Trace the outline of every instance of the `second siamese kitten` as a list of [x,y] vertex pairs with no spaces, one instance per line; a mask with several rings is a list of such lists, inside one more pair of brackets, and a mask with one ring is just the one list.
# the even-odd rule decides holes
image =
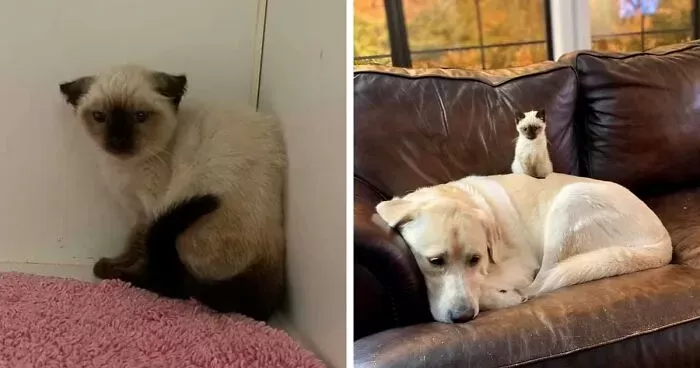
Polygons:
[[135,224],[124,253],[117,257],[100,259],[94,266],[94,274],[102,279],[117,278],[168,297],[196,299],[220,312],[238,312],[259,320],[267,320],[279,304],[284,293],[285,249],[282,200],[286,160],[281,130],[276,120],[254,113],[183,101],[188,79],[183,75],[172,75],[132,65],[126,65],[61,84],[60,89],[67,102],[73,106],[76,117],[94,143],[97,156],[107,184],[134,216]]
[[546,127],[544,110],[525,112],[519,116],[516,126],[518,133],[515,150],[515,156],[511,166],[512,173],[521,173],[538,178],[544,178],[553,172],[553,167],[550,158],[547,145]]

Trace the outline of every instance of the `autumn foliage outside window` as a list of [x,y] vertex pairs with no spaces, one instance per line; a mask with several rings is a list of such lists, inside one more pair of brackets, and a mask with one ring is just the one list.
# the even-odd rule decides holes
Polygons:
[[[428,67],[479,69],[493,69],[527,65],[551,58],[549,24],[548,0],[354,0],[354,48],[355,64],[397,65],[391,56],[392,47],[385,1],[400,1],[403,14],[393,14],[392,21],[401,20],[405,34],[398,40],[407,44],[394,46],[407,48],[410,66],[415,68]],[[697,0],[589,0],[593,50],[638,51],[697,38],[693,10]]]
[[[498,68],[519,65],[525,65],[544,60],[548,57],[545,9],[545,0],[402,0],[403,10],[412,67],[423,67]],[[355,0],[354,26],[355,34],[354,50],[357,64],[380,64],[391,65],[389,35],[384,0]]]
[[694,10],[698,2],[693,0],[588,0],[590,8],[591,18],[592,48],[596,50],[604,50],[625,52],[630,51],[641,51],[660,46],[683,42],[698,38],[696,26],[697,21]]

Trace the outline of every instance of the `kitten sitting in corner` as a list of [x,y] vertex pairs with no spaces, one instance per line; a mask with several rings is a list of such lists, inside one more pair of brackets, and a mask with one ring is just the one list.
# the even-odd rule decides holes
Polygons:
[[220,106],[210,106],[182,101],[188,81],[184,75],[172,75],[135,66],[120,66],[98,75],[83,77],[60,85],[60,90],[93,143],[107,185],[133,215],[135,222],[125,252],[116,258],[102,258],[94,266],[95,275],[104,279],[117,278],[168,297],[193,298],[219,312],[238,312],[259,320],[268,319],[283,298],[285,267],[285,246],[282,199],[286,158],[280,126],[277,121],[250,111],[239,111]]
[[519,115],[516,127],[518,132],[518,136],[515,149],[515,156],[511,166],[512,173],[521,173],[538,178],[544,178],[554,171],[552,165],[548,151],[546,134],[545,131],[546,127],[544,110],[539,111],[530,111]]

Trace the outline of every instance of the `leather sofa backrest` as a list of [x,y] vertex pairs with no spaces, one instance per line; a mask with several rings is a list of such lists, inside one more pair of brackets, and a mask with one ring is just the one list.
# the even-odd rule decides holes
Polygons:
[[354,175],[369,184],[386,196],[398,196],[420,187],[438,184],[470,175],[484,175],[508,173],[514,155],[516,114],[529,110],[545,109],[550,153],[556,172],[578,174],[577,146],[574,137],[573,118],[577,96],[577,84],[574,70],[570,65],[552,62],[544,62],[526,67],[486,71],[444,70],[411,70],[382,67],[359,67],[354,71]]
[[585,51],[563,55],[560,61],[572,65],[577,72],[579,83],[579,100],[575,123],[582,175],[617,182],[637,192],[655,191],[667,191],[675,186],[694,184],[700,179],[700,42],[695,41],[631,54],[604,53]]

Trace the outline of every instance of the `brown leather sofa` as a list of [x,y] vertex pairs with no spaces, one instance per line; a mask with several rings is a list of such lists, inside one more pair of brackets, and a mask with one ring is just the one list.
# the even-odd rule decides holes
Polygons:
[[[495,367],[499,366],[578,367],[700,367],[700,41],[632,54],[581,52],[566,55],[559,61],[505,70],[480,72],[457,70],[410,70],[376,67],[357,67],[354,78],[354,319],[354,359],[356,367]],[[423,186],[438,184],[473,174],[484,175],[507,173],[513,156],[516,112],[546,108],[548,140],[555,171],[613,181],[625,185],[643,198],[667,226],[674,242],[674,264],[657,269],[592,282],[563,289],[512,308],[480,314],[476,319],[464,324],[442,324],[431,321],[423,278],[402,238],[373,217],[376,203]]]

